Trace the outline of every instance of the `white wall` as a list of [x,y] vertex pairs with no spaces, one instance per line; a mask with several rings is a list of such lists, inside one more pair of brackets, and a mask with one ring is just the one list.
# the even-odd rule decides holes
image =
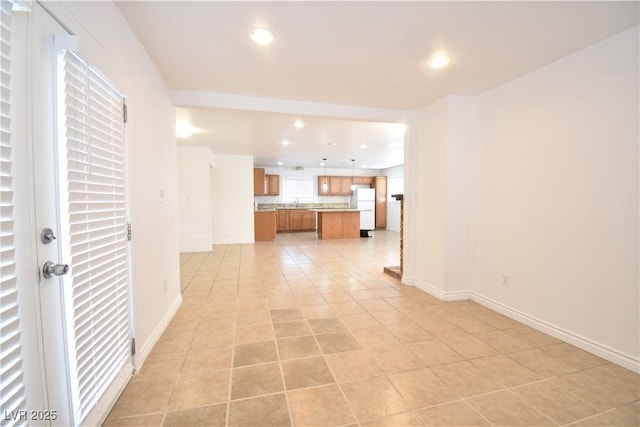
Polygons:
[[400,232],[400,227],[401,217],[400,206],[401,202],[390,197],[395,194],[404,194],[404,166],[396,166],[396,167],[385,169],[381,171],[381,174],[387,177],[387,225],[386,230],[396,232]]
[[[638,31],[636,27],[480,96],[478,100],[477,122],[478,126],[474,180],[476,187],[475,239],[473,276],[474,292],[515,312],[546,322],[595,346],[610,350],[613,356],[638,362],[640,343],[638,221],[639,191],[638,185],[639,103]],[[503,272],[509,276],[509,288],[501,285]]]
[[[127,125],[130,198],[130,210],[133,233],[131,248],[134,324],[134,332],[137,344],[136,365],[141,365],[180,304],[177,201],[177,173],[175,128],[175,111],[166,83],[114,4],[110,2],[47,2],[47,6],[78,35],[81,49],[110,78],[120,82],[123,73],[129,80],[129,85],[124,89],[128,96],[129,120]],[[112,63],[118,64],[116,68],[108,67]]]
[[253,184],[253,157],[240,155],[213,155],[213,167],[211,173],[212,215],[212,232],[211,239],[213,244],[254,243],[254,207]]
[[[479,96],[476,100],[448,96],[419,111],[407,151],[416,159],[408,165],[415,181],[410,183],[410,230],[405,235],[405,280],[447,300],[468,297],[638,372],[640,368],[639,251],[639,128],[638,26]],[[508,286],[502,285],[505,274]]]
[[212,245],[211,241],[212,235],[212,217],[211,206],[212,200],[209,156],[211,152],[209,148],[199,147],[178,147],[178,207],[180,252],[198,252],[211,251]]

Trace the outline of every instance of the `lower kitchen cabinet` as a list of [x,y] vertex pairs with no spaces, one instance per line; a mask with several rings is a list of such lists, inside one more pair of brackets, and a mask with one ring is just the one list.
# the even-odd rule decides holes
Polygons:
[[255,241],[270,241],[274,239],[276,234],[276,211],[254,211],[254,231]]
[[290,231],[288,232],[303,231],[314,231],[316,227],[316,213],[306,209],[277,209],[277,231],[280,232]]

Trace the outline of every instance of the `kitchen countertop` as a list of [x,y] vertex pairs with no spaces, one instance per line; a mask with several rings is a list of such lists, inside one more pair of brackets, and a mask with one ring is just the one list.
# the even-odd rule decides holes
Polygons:
[[308,210],[310,210],[314,212],[358,212],[362,210],[355,208],[312,208]]

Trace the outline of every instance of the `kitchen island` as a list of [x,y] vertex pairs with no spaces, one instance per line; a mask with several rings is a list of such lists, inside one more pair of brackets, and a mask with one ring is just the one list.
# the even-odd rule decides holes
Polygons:
[[323,240],[332,239],[356,239],[360,237],[360,213],[358,209],[310,209],[317,213],[317,230],[318,238]]

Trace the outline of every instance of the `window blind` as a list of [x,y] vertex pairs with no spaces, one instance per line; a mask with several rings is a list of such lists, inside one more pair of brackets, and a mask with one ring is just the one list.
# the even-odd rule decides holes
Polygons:
[[0,407],[3,420],[2,425],[13,426],[26,425],[26,417],[20,415],[26,408],[25,391],[17,294],[18,290],[18,279],[16,273],[16,257],[14,227],[14,211],[12,161],[11,114],[10,86],[11,74],[11,14],[12,2],[2,0],[0,12],[0,132],[0,185],[1,189],[0,204],[0,244],[1,248],[0,265]]
[[69,305],[67,312],[71,376],[76,424],[81,424],[126,363],[131,361],[130,345],[129,290],[125,156],[125,138],[123,116],[123,95],[115,88],[88,62],[74,52],[64,51],[59,54],[59,123],[60,135],[59,142],[61,199],[62,215],[68,241],[63,242],[64,258],[70,260],[71,272],[64,280],[71,282],[64,285],[71,293],[64,299]]

